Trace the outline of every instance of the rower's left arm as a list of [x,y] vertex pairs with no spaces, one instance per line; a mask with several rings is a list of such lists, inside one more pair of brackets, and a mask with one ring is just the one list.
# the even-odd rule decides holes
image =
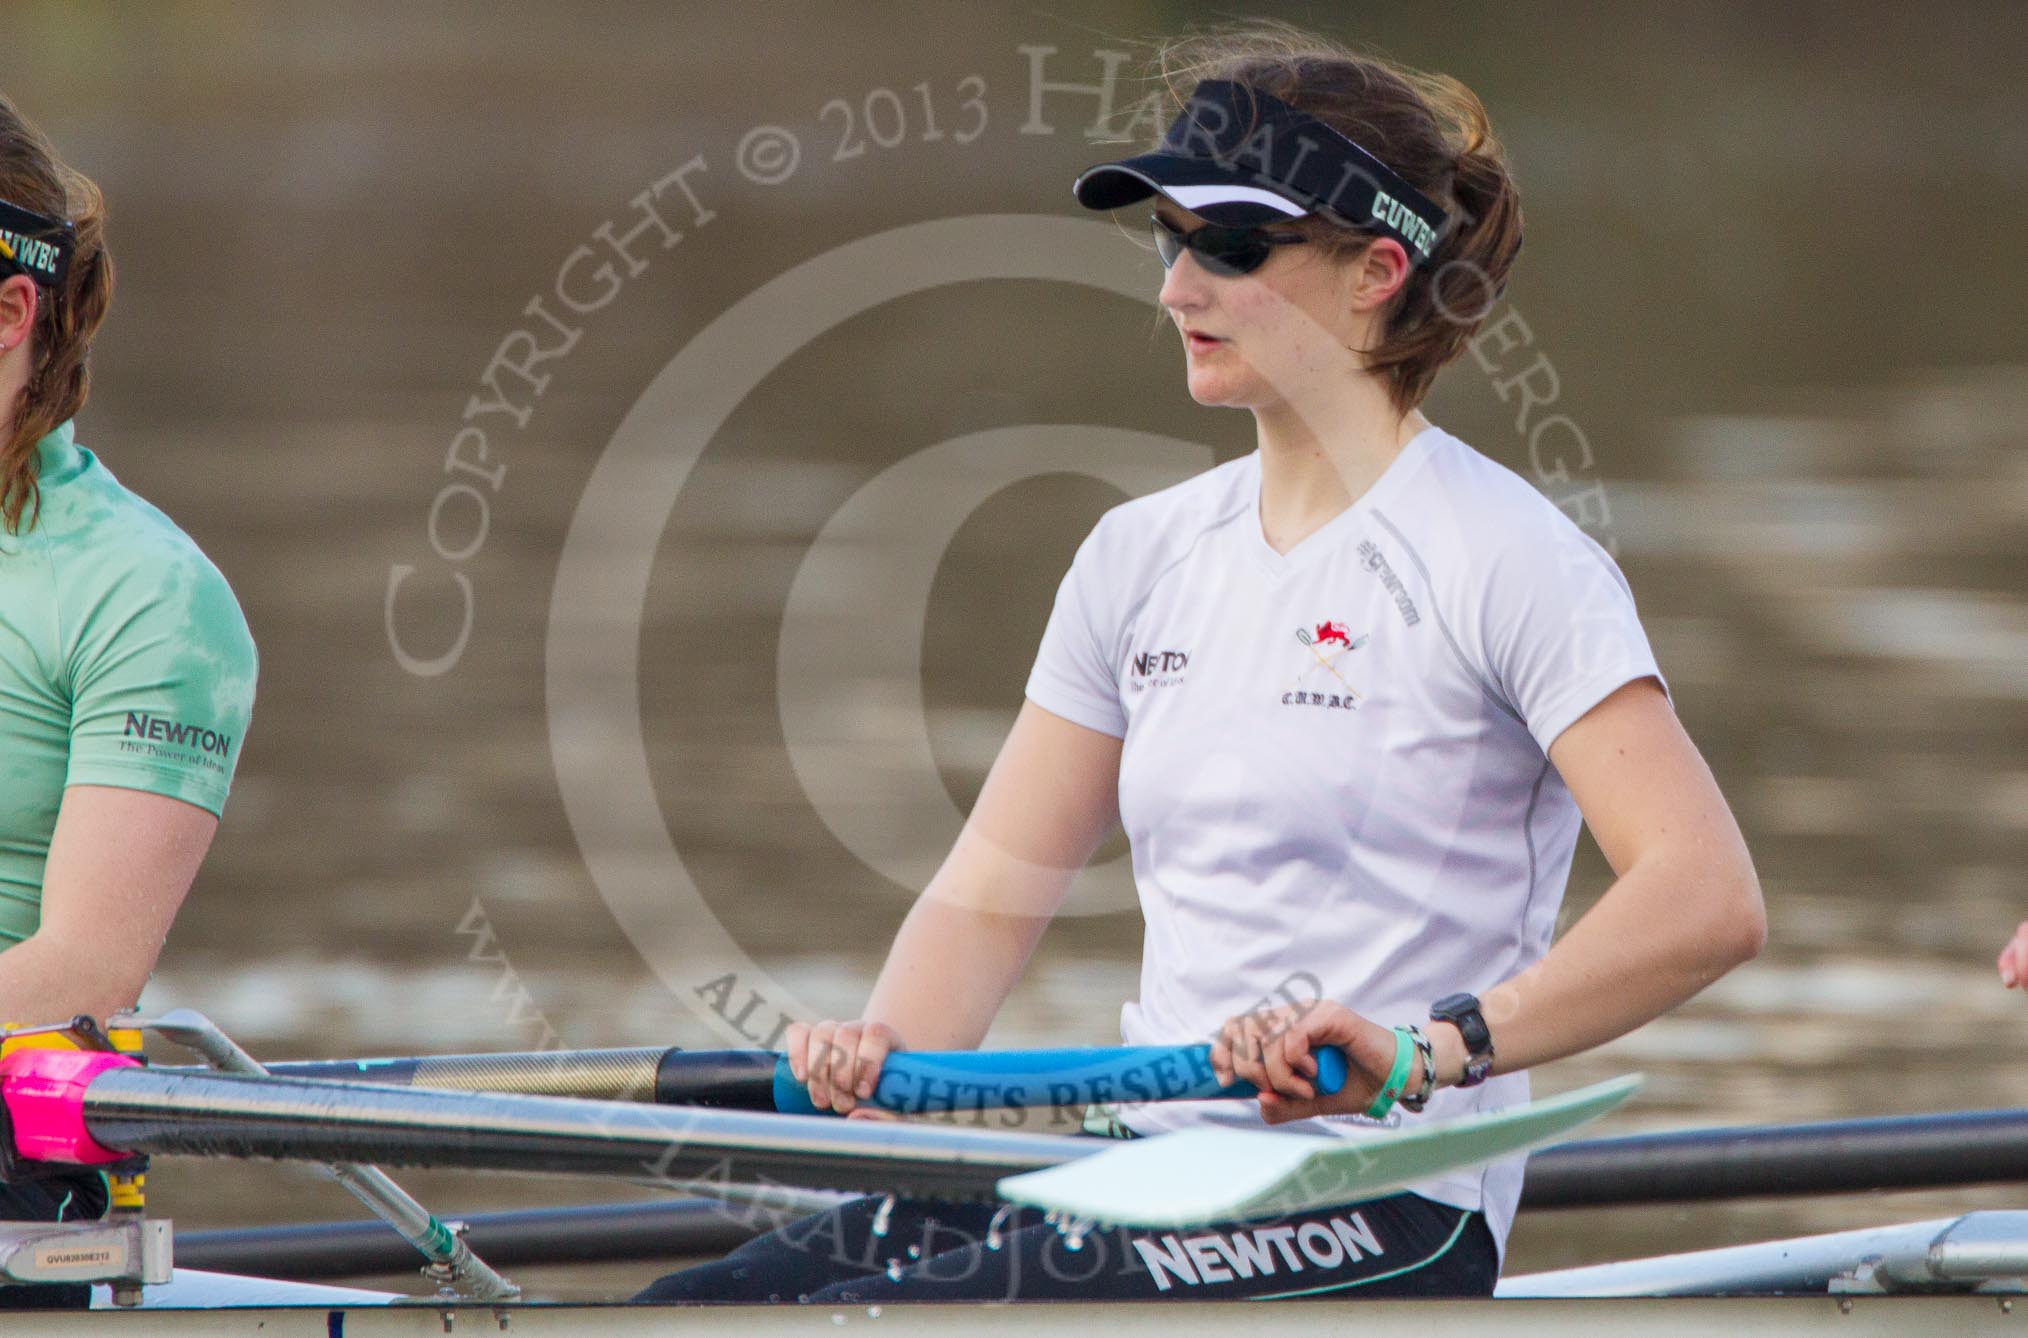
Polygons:
[[136,1005],[176,914],[211,843],[219,819],[194,804],[141,790],[93,785],[71,785],[64,792],[45,867],[40,924],[33,936],[0,952],[0,1021],[32,1025],[65,1021],[81,1012],[98,1018]]
[[[1536,964],[1481,996],[1481,1009],[1494,1040],[1496,1073],[1520,1070],[1604,1044],[1667,1012],[1761,950],[1767,933],[1761,890],[1745,842],[1708,766],[1680,724],[1655,678],[1641,678],[1617,689],[1557,736],[1548,752],[1617,878],[1603,896]],[[1430,1028],[1441,1083],[1458,1080],[1464,1065],[1463,1041],[1454,1027],[1440,1023]]]

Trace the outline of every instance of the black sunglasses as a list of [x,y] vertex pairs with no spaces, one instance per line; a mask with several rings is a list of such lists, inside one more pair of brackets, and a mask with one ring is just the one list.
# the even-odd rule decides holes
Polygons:
[[1150,222],[1156,247],[1165,268],[1172,268],[1185,249],[1191,252],[1209,273],[1225,277],[1236,277],[1258,270],[1270,257],[1275,246],[1304,243],[1311,239],[1298,235],[1269,233],[1257,227],[1241,227],[1207,224],[1187,232],[1180,232],[1163,221],[1159,215],[1150,215]]

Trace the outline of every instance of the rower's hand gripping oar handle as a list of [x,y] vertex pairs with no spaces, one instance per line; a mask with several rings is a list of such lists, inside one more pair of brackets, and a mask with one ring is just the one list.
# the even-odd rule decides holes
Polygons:
[[[1219,1085],[1211,1064],[1209,1044],[1189,1046],[1155,1046],[998,1051],[896,1052],[886,1057],[871,1104],[901,1114],[915,1114],[1001,1108],[1072,1107],[1095,1103],[1250,1098],[1259,1094],[1253,1085],[1243,1082]],[[775,1110],[783,1114],[819,1114],[804,1085],[794,1079],[785,1056],[776,1060],[773,1084]],[[1319,1095],[1333,1095],[1344,1087],[1348,1066],[1343,1051],[1326,1045],[1313,1051],[1318,1071],[1313,1083]]]

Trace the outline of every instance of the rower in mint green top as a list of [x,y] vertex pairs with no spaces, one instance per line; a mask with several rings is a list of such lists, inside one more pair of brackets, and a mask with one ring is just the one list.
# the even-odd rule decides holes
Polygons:
[[39,506],[24,512],[19,534],[0,533],[0,947],[24,940],[38,928],[44,866],[64,790],[69,785],[110,786],[161,794],[221,815],[249,720],[257,672],[256,649],[236,599],[224,576],[166,515],[123,486],[92,452],[76,444],[68,421],[37,445]]

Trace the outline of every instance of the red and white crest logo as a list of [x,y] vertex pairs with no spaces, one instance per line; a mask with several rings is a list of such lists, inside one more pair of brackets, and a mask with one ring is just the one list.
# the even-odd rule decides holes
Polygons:
[[1368,635],[1352,635],[1344,623],[1326,619],[1314,626],[1296,628],[1295,637],[1303,648],[1305,657],[1292,687],[1280,696],[1283,705],[1321,706],[1330,709],[1356,709],[1364,697],[1346,677],[1346,658],[1366,644]]

